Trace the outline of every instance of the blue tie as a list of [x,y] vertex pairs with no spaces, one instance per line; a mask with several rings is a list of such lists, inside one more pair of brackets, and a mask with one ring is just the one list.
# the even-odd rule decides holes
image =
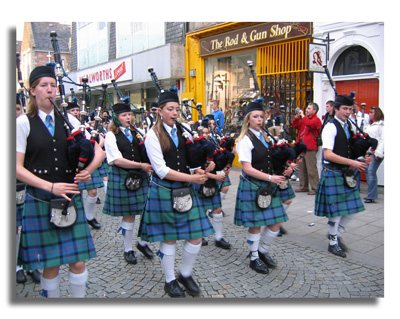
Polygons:
[[174,143],[177,148],[179,144],[179,142],[178,137],[176,133],[176,128],[172,128],[171,132],[171,136]]
[[259,138],[263,144],[264,144],[267,149],[269,146],[264,137],[261,131],[260,133],[260,137]]
[[344,130],[347,138],[350,138],[350,134],[349,129],[347,123],[344,123]]
[[46,118],[45,124],[48,130],[53,137],[54,135],[54,126],[51,122],[52,118],[51,115],[47,115]]
[[125,130],[125,134],[129,141],[132,143],[133,139],[133,136],[132,136],[129,128],[126,128]]

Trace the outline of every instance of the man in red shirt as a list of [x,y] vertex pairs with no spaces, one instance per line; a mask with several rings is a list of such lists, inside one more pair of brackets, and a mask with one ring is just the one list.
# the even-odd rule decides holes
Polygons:
[[[316,139],[320,132],[322,124],[320,119],[316,115],[318,111],[319,107],[316,103],[309,103],[304,114],[302,110],[299,111],[292,120],[292,126],[299,130],[298,136],[296,142],[301,141],[307,146],[307,152],[303,159],[299,164],[298,167],[300,183],[299,188],[294,191],[296,192],[308,192],[309,195],[315,195],[319,180],[319,176],[317,166],[317,157],[318,147],[316,141]],[[309,183],[311,187],[311,191],[309,191]]]

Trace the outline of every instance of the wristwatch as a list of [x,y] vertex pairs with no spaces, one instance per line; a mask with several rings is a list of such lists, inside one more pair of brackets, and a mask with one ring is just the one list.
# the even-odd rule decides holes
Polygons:
[[269,173],[268,182],[271,182],[272,179],[272,175],[270,174]]

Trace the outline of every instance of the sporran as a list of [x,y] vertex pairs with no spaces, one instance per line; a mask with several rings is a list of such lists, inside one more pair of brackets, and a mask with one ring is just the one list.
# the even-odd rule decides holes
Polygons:
[[193,200],[191,194],[191,188],[189,187],[184,187],[182,188],[174,189],[171,191],[172,203],[173,208],[176,212],[180,213],[184,213],[189,212],[193,205]]
[[76,222],[77,218],[77,211],[75,202],[73,198],[69,201],[63,198],[58,199],[54,199],[50,200],[50,222],[54,224],[57,228],[64,228],[72,226]]

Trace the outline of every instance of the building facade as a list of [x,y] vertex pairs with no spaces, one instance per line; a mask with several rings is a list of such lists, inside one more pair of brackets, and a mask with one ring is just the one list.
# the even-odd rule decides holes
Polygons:
[[[348,95],[352,92],[355,92],[355,100],[360,105],[366,102],[365,111],[366,115],[372,106],[377,106],[384,110],[384,22],[348,22],[346,23],[314,23],[314,32],[313,36],[316,42],[327,44],[327,38],[329,38],[329,50],[327,57],[326,64],[335,86],[338,93]],[[325,104],[329,100],[334,100],[335,94],[328,77],[325,73],[314,73],[314,101],[320,106],[319,117],[321,118],[326,112]],[[384,185],[384,160],[378,170],[378,181],[379,185]],[[363,174],[362,179],[366,179]]]

